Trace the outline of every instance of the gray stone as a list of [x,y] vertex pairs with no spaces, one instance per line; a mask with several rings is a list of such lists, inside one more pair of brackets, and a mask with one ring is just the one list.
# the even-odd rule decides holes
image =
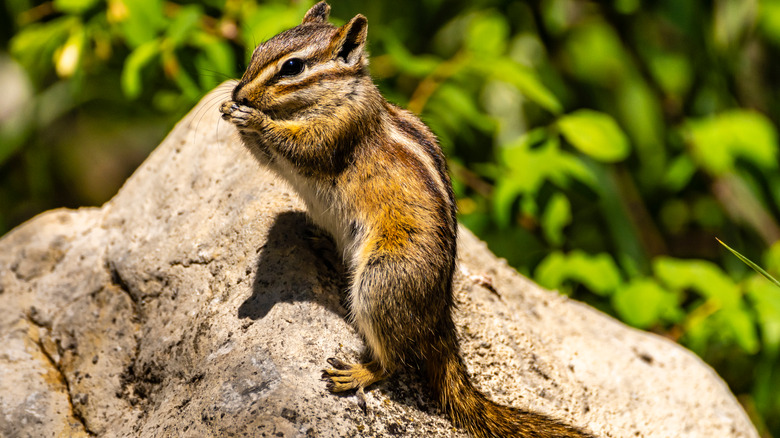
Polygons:
[[[410,370],[398,374],[367,392],[368,414],[362,413],[354,397],[329,394],[319,376],[328,356],[357,361],[364,344],[345,318],[343,273],[331,243],[308,224],[299,199],[278,180],[257,165],[237,141],[233,128],[220,120],[216,105],[228,95],[228,85],[207,96],[169,135],[110,202],[100,208],[49,211],[16,228],[0,240],[0,424],[2,437],[107,436],[128,437],[273,436],[300,437],[402,436],[461,437],[431,399],[420,376]],[[496,258],[467,230],[461,229],[460,263],[471,272],[492,276],[500,296],[459,277],[457,284],[457,320],[466,360],[478,386],[496,401],[546,413],[607,437],[757,437],[757,433],[726,386],[713,371],[690,352],[660,337],[634,330],[593,309],[536,286]]]

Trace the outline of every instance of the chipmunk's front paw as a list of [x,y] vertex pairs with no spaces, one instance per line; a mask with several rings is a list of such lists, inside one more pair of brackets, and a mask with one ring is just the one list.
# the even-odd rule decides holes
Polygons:
[[259,129],[265,116],[260,110],[239,103],[234,101],[226,101],[220,106],[220,110],[223,119],[230,122],[240,128],[251,129]]

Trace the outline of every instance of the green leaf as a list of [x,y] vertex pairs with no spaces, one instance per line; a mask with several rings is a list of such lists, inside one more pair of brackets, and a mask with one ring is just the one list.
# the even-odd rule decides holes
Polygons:
[[769,281],[757,275],[754,275],[746,281],[747,296],[753,304],[753,307],[758,316],[759,325],[762,333],[764,346],[769,350],[770,354],[776,354],[780,349],[780,294],[775,286]]
[[45,23],[33,23],[21,29],[10,41],[10,54],[23,65],[33,80],[37,82],[50,73],[53,66],[54,53],[64,44],[70,34],[70,29],[80,25],[78,18],[74,17],[59,17]]
[[753,354],[759,347],[754,321],[747,309],[739,287],[714,263],[701,260],[680,260],[667,257],[658,257],[653,265],[657,278],[673,290],[681,291],[691,289],[706,298],[705,303],[693,310],[689,315],[688,329],[697,350],[707,343],[707,339],[717,332],[719,336],[735,341],[744,351]]
[[591,255],[579,250],[575,250],[566,255],[558,251],[553,252],[538,265],[534,274],[535,280],[541,285],[547,288],[554,289],[558,288],[568,279],[584,285],[592,292],[602,296],[609,295],[619,287],[622,282],[619,269],[610,255],[606,253]]
[[639,163],[638,171],[636,176],[637,182],[646,187],[655,187],[659,184],[666,166],[667,156],[665,144],[665,126],[664,113],[656,93],[645,81],[640,75],[633,75],[618,86],[615,92],[615,99],[617,103],[617,112],[615,116],[620,122],[634,147]]
[[281,32],[300,24],[301,18],[306,11],[306,7],[312,2],[296,2],[274,3],[268,2],[258,5],[254,2],[241,2],[243,9],[242,13],[244,18],[241,27],[241,35],[245,47],[253,47]]
[[564,51],[567,66],[571,74],[585,82],[596,84],[612,89],[634,70],[632,61],[623,48],[620,37],[609,24],[596,20],[584,21],[582,25],[574,27],[566,39]]
[[675,308],[677,304],[677,299],[675,294],[666,290],[651,279],[639,279],[619,287],[612,297],[613,306],[622,320],[636,327],[646,329],[660,322],[665,314],[669,313],[669,309]]
[[777,47],[780,47],[780,2],[776,1],[760,1],[760,12],[758,16],[759,20],[759,29],[767,38],[767,39]]
[[190,38],[192,31],[196,29],[203,13],[202,7],[196,5],[187,5],[181,7],[172,21],[168,26],[166,30],[166,34],[173,47],[178,47],[187,42]]
[[492,132],[495,128],[495,124],[492,118],[486,115],[477,107],[475,99],[467,93],[465,89],[453,83],[448,82],[441,84],[432,97],[437,103],[442,104],[440,108],[445,108],[450,115],[457,116],[460,122],[455,125],[462,129],[465,124],[469,124],[478,129],[487,133]]
[[556,246],[562,245],[564,241],[563,230],[571,221],[572,217],[570,203],[567,197],[558,191],[551,198],[547,205],[544,213],[541,219],[541,223],[546,237],[549,242]]
[[[577,157],[560,149],[558,137],[550,137],[544,140],[539,147],[535,147],[529,136],[523,136],[515,142],[499,149],[499,161],[510,169],[510,178],[518,182],[527,191],[535,193],[546,179],[564,187],[572,177],[591,187],[596,187],[596,178],[592,171]],[[545,130],[540,130],[544,135],[548,135]]]
[[476,15],[468,27],[466,43],[468,48],[474,52],[497,56],[505,53],[509,32],[509,26],[505,17],[498,13],[494,12]]
[[673,290],[693,289],[704,297],[717,300],[720,307],[737,307],[741,301],[741,295],[737,286],[732,279],[725,274],[718,266],[711,262],[702,260],[684,260],[667,257],[659,257],[654,260],[653,267],[656,277]]
[[167,19],[163,13],[163,4],[162,0],[117,0],[117,8],[124,7],[124,13],[120,14],[121,23],[120,26],[130,47],[135,49],[148,42],[154,39],[158,36],[158,32],[166,26]]
[[668,190],[674,192],[678,192],[687,186],[696,171],[696,166],[687,154],[681,154],[670,162],[663,177],[663,186]]
[[[607,235],[601,237],[602,241],[610,241],[614,248],[615,257],[623,270],[628,276],[633,277],[639,274],[645,274],[649,269],[649,262],[647,253],[642,245],[639,230],[632,223],[630,213],[621,193],[621,185],[625,179],[612,166],[587,159],[588,167],[597,181],[592,187],[599,197],[597,205],[606,226],[606,230],[602,227],[596,229],[602,234],[606,231]],[[582,159],[586,161],[587,156]]]
[[754,27],[755,21],[756,3],[738,0],[733,0],[729,1],[719,1],[714,4],[713,35],[714,44],[724,51],[739,44],[740,39]]
[[681,98],[686,94],[690,87],[692,78],[691,64],[689,59],[681,53],[676,53],[664,51],[658,51],[649,55],[648,64],[651,73],[661,87],[667,94]]
[[768,271],[775,272],[780,272],[780,240],[774,243],[764,255],[764,264],[767,268]]
[[0,106],[0,167],[22,147],[33,132],[33,125],[38,122],[34,109],[34,97],[33,88],[27,73],[23,67],[6,55],[0,55],[0,70],[3,76],[4,85],[8,90],[4,96],[5,101]]
[[171,72],[173,81],[182,91],[185,97],[193,104],[197,101],[201,94],[208,90],[201,90],[196,83],[183,67],[181,67],[181,63],[177,56],[175,51],[171,50],[163,50],[161,54],[163,65],[168,66],[167,70]]
[[69,14],[82,14],[86,12],[91,8],[97,4],[100,0],[54,0],[53,5],[56,10]]
[[[595,178],[589,169],[576,157],[560,149],[557,137],[544,138],[548,135],[546,129],[537,129],[521,137],[517,141],[498,150],[499,161],[505,168],[503,177],[498,177],[493,197],[494,214],[499,225],[505,227],[510,223],[512,206],[517,197],[526,194],[534,196],[545,181],[550,181],[559,186],[567,186],[571,179],[575,179],[591,187],[595,185]],[[541,146],[533,147],[538,142],[542,142]]]
[[629,140],[611,116],[597,111],[582,109],[561,117],[557,123],[562,133],[575,148],[599,161],[610,162],[617,162],[626,158],[630,151]]
[[639,9],[641,5],[640,0],[614,0],[614,6],[615,10],[621,13],[626,15],[634,13]]
[[496,78],[514,86],[528,99],[545,109],[555,114],[560,114],[562,110],[562,105],[558,99],[542,82],[534,70],[506,58],[499,58],[486,62],[478,62],[472,66],[479,69],[485,74],[489,74]]
[[744,263],[750,267],[758,273],[762,275],[775,285],[780,287],[780,282],[759,266],[743,255],[730,247],[720,240],[716,238],[716,240]]
[[679,234],[684,231],[685,227],[689,224],[691,215],[690,211],[691,209],[688,203],[676,198],[671,198],[663,202],[659,215],[660,221],[668,232],[674,235]]
[[157,40],[153,40],[142,45],[137,48],[126,58],[120,79],[120,83],[123,91],[126,96],[131,99],[137,98],[140,94],[142,90],[142,82],[141,75],[143,68],[155,58],[160,52],[160,42]]
[[236,63],[234,53],[229,44],[223,40],[202,32],[197,32],[192,39],[192,44],[198,47],[203,52],[198,54],[195,61],[198,72],[200,72],[200,78],[201,88],[205,90],[211,89],[223,81],[230,78],[236,77]]
[[778,165],[778,139],[776,130],[771,121],[765,115],[749,110],[738,109],[725,112],[710,118],[689,120],[684,126],[684,131],[691,147],[693,157],[701,167],[713,175],[719,176],[732,171],[737,158],[743,158],[764,169],[776,169]]
[[751,314],[743,307],[729,309],[724,309],[722,313],[727,325],[732,331],[735,337],[737,344],[745,351],[751,354],[756,353],[759,349],[759,341],[757,336],[755,323]]
[[505,229],[510,225],[512,217],[512,209],[515,199],[526,191],[516,182],[510,179],[502,178],[496,182],[492,200],[493,210],[493,215],[500,229]]
[[432,56],[424,55],[414,55],[399,41],[397,37],[390,33],[386,33],[382,35],[382,42],[387,53],[392,60],[394,65],[402,72],[418,78],[426,77],[434,72],[442,61]]
[[725,219],[721,204],[716,201],[712,196],[703,196],[694,200],[692,212],[694,220],[704,228],[715,229],[721,229],[725,221]]
[[58,75],[63,78],[67,78],[73,76],[77,71],[81,64],[82,53],[85,43],[87,37],[84,28],[80,26],[75,26],[71,31],[71,35],[62,47],[55,52],[55,70]]

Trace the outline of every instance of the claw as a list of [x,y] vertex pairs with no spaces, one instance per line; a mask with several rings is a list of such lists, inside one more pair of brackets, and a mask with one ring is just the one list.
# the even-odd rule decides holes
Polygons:
[[329,358],[328,357],[327,362],[336,369],[341,370],[346,370],[350,368],[351,367],[347,364],[338,359],[334,358]]
[[359,387],[356,393],[357,397],[357,401],[358,405],[363,412],[364,416],[368,414],[366,398],[365,393],[363,387]]

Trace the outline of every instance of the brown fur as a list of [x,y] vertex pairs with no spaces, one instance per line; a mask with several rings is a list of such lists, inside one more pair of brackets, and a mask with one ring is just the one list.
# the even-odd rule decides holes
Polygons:
[[[332,234],[343,253],[351,275],[350,295],[352,320],[366,340],[373,360],[364,364],[347,364],[330,358],[331,368],[324,371],[333,392],[361,389],[392,374],[400,366],[421,364],[439,401],[454,423],[478,437],[585,437],[589,435],[547,417],[492,403],[472,385],[461,356],[452,314],[453,305],[452,286],[456,257],[457,224],[454,198],[444,156],[433,133],[415,116],[386,102],[368,76],[365,48],[367,25],[365,17],[358,15],[340,29],[326,22],[330,7],[323,1],[312,7],[299,25],[258,46],[248,68],[229,100],[220,107],[224,118],[237,126],[247,147],[264,163],[292,184],[306,203],[313,220]],[[283,64],[294,57],[304,62],[304,71],[288,77],[280,73]]]

